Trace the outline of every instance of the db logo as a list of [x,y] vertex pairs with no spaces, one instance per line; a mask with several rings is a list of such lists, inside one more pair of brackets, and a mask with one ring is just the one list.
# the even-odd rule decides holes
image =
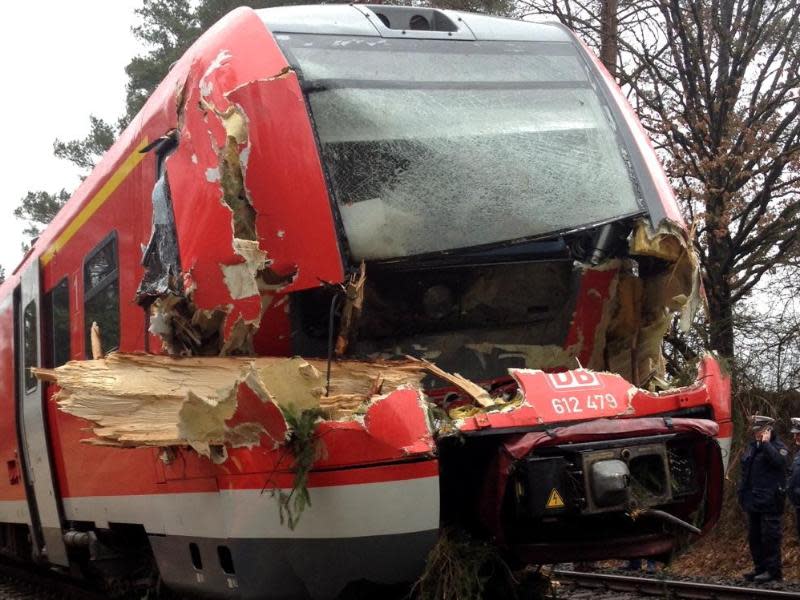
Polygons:
[[585,370],[574,370],[564,372],[552,373],[548,373],[547,377],[551,386],[556,390],[579,389],[601,387],[601,384],[596,374]]

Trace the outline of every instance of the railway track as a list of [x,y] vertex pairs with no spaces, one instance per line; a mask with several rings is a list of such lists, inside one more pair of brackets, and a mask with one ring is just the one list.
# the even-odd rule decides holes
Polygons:
[[22,565],[0,557],[0,600],[107,600],[107,595],[87,587],[56,572],[26,564]]
[[[624,575],[556,570],[551,575],[553,581],[563,584],[571,584],[576,588],[605,593],[624,593],[628,598],[649,597],[658,597],[674,599],[709,600],[779,600],[800,599],[800,592],[715,584],[688,581],[661,579]],[[557,597],[564,598],[572,597],[559,594]],[[593,594],[587,597],[598,598]]]

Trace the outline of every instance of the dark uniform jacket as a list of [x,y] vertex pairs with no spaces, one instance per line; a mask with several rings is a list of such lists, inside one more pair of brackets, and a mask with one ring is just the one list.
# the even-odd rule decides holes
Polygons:
[[[800,450],[795,455],[787,485],[787,493],[790,501],[796,508],[800,509]],[[800,524],[798,524],[798,528],[800,529]]]
[[739,501],[744,511],[759,513],[780,513],[784,511],[786,492],[786,478],[788,451],[783,443],[775,437],[773,432],[773,438],[770,442],[760,443],[756,441],[751,441],[743,454],[741,464],[741,480],[739,490]]

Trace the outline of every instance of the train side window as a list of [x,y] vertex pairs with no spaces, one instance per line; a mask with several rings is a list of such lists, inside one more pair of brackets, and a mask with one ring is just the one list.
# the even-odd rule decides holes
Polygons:
[[84,278],[84,307],[85,355],[91,359],[91,327],[95,321],[99,326],[103,351],[106,353],[119,347],[120,339],[119,284],[119,269],[116,232],[115,231],[90,253],[85,260],[83,272]]
[[44,314],[43,318],[46,331],[44,344],[46,351],[42,361],[48,368],[54,368],[62,365],[69,361],[71,354],[69,297],[68,280],[65,276],[47,295],[43,304]]
[[31,371],[31,367],[38,367],[38,331],[37,322],[38,318],[36,301],[32,300],[26,306],[23,313],[24,355],[25,388],[27,392],[35,390],[37,385],[37,380]]

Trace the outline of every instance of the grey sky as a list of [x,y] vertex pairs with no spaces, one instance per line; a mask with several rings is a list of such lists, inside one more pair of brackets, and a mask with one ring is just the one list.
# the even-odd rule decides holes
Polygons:
[[9,274],[17,265],[22,255],[20,248],[24,224],[13,216],[13,210],[28,190],[44,189],[53,192],[63,188],[72,191],[78,184],[78,170],[73,166],[52,156],[52,145],[55,138],[66,140],[83,137],[88,131],[89,115],[94,114],[113,122],[123,111],[125,81],[124,66],[139,50],[130,29],[135,21],[134,8],[140,6],[141,0],[50,0],[41,2],[11,3],[3,7],[3,16],[0,20],[0,62],[2,77],[0,85],[0,113],[3,121],[4,139],[0,147],[0,164],[4,165],[0,200],[0,262]]

